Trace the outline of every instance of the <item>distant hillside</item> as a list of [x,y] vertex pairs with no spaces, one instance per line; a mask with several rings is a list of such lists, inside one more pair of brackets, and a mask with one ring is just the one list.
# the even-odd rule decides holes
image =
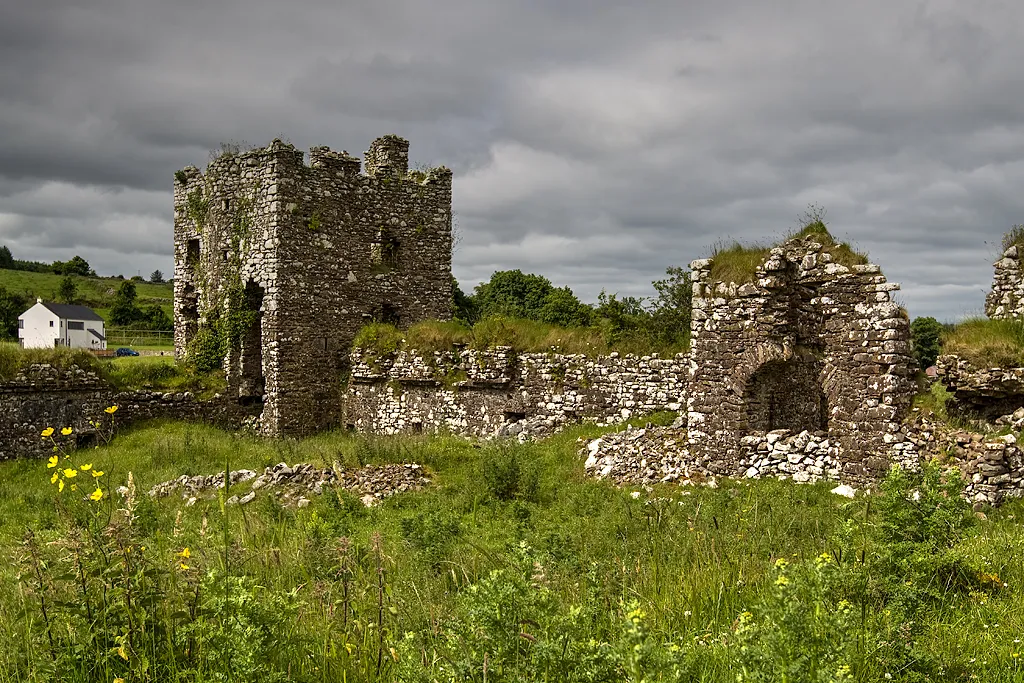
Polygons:
[[[56,301],[58,289],[64,276],[51,273],[32,272],[21,270],[0,269],[0,284],[13,294],[17,294],[27,297],[31,305],[38,296],[47,301]],[[74,276],[78,292],[76,303],[90,307],[106,319],[118,288],[124,280],[111,277],[92,277]],[[137,296],[136,303],[140,308],[153,304],[159,305],[173,320],[173,285],[169,283],[156,284],[147,282],[135,281]]]

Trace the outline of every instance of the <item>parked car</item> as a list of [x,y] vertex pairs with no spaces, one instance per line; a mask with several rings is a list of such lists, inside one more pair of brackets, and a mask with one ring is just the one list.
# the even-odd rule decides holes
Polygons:
[[140,354],[136,351],[130,348],[125,347],[121,347],[116,350],[115,355],[116,357],[139,356]]

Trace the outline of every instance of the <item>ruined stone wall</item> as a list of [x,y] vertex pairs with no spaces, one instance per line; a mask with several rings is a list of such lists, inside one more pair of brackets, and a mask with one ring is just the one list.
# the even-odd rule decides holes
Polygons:
[[341,419],[341,372],[346,368],[350,344],[359,328],[374,319],[404,325],[427,319],[451,318],[451,171],[442,167],[421,172],[408,170],[408,142],[394,135],[375,140],[366,156],[366,174],[361,174],[359,159],[321,147],[311,149],[308,167],[301,152],[277,140],[270,147],[212,161],[205,175],[191,168],[175,175],[175,310],[176,354],[180,358],[212,310],[241,310],[244,314],[226,359],[230,393],[242,403],[262,404],[261,430],[270,435],[302,435],[330,427]]
[[[43,455],[52,452],[52,443],[42,441],[41,432],[51,426],[58,431],[66,426],[73,429],[72,437],[79,447],[93,446],[100,438],[94,423],[98,423],[104,433],[141,421],[162,418],[211,423],[228,428],[238,428],[245,417],[233,404],[216,401],[199,401],[190,393],[170,393],[146,391],[118,391],[94,373],[73,366],[65,371],[46,364],[28,366],[12,379],[0,384],[0,461],[22,456]],[[119,406],[115,414],[111,415],[104,410],[113,405]]]
[[636,415],[665,410],[680,410],[684,402],[686,362],[683,355],[668,359],[656,357],[612,354],[592,359],[584,356],[536,353],[514,354],[505,347],[487,351],[466,350],[440,353],[425,358],[415,352],[400,352],[391,358],[377,359],[355,351],[351,378],[346,403],[346,422],[359,431],[385,433],[450,431],[459,434],[483,436],[547,433],[566,423],[587,419],[604,423],[617,422]]
[[995,271],[992,287],[985,300],[985,311],[987,316],[993,319],[1008,319],[1024,317],[1024,272],[1021,268],[1019,250],[1018,246],[1014,245],[1008,248],[994,265]]
[[712,261],[705,259],[691,263],[694,290],[687,421],[692,457],[712,471],[730,472],[744,456],[741,438],[777,430],[824,432],[835,450],[835,458],[842,462],[843,478],[854,481],[876,478],[888,468],[884,435],[897,429],[915,393],[907,316],[889,298],[898,285],[887,282],[876,264],[841,266],[813,238],[795,239],[773,249],[758,270],[755,282],[742,285],[710,281]]

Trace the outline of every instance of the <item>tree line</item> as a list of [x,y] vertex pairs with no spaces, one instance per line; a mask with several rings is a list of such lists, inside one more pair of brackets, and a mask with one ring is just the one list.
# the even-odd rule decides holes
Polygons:
[[487,318],[504,317],[531,320],[567,328],[592,327],[600,328],[610,342],[617,342],[628,338],[640,341],[649,341],[652,348],[685,347],[689,339],[692,302],[692,285],[689,271],[679,267],[668,267],[665,279],[652,281],[656,295],[652,297],[630,297],[601,291],[596,305],[581,302],[568,286],[556,287],[544,276],[524,273],[519,269],[495,272],[489,281],[476,286],[472,294],[465,294],[453,277],[453,299],[456,319],[470,325]]

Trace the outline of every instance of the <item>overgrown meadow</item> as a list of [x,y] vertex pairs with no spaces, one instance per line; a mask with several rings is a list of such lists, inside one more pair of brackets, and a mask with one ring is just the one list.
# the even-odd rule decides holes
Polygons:
[[[60,424],[51,435],[57,458],[0,463],[0,539],[4,559],[0,587],[0,682],[47,681],[490,681],[1024,681],[1024,575],[1019,502],[977,516],[957,496],[958,481],[931,467],[916,479],[895,471],[876,494],[849,500],[830,493],[831,485],[720,481],[718,487],[663,487],[647,493],[584,478],[577,438],[599,435],[598,427],[579,427],[535,444],[475,443],[454,437],[372,438],[335,433],[300,441],[255,440],[196,425],[166,423],[128,431],[95,450],[67,451]],[[189,506],[180,498],[149,499],[145,491],[160,481],[180,476],[271,465],[282,461],[344,466],[386,462],[419,462],[431,473],[435,486],[424,492],[397,495],[370,509],[344,490],[325,492],[304,509],[284,508],[264,489],[249,506],[224,506],[227,497],[249,491],[245,483]]]

